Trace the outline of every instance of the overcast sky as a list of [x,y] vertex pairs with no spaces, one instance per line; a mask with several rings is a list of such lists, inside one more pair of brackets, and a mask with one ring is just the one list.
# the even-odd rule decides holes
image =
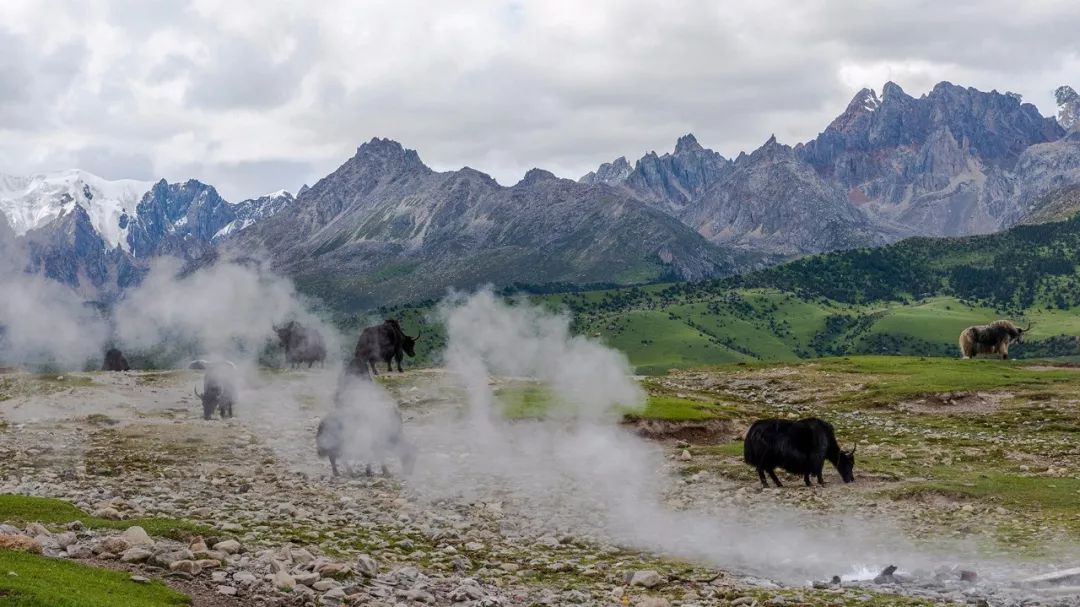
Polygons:
[[1051,91],[1060,84],[1080,85],[1080,3],[1071,0],[1023,2],[723,1],[566,0],[506,1],[307,1],[3,0],[0,4],[0,173],[20,174],[77,167],[111,178],[204,179],[232,201],[282,188],[293,190],[332,171],[372,136],[391,137],[416,150],[427,164],[441,170],[472,166],[510,185],[535,165],[574,179],[602,162],[624,154],[632,161],[648,150],[668,151],[680,135],[692,131],[702,144],[730,157],[755,148],[773,134],[789,145],[811,138],[841,112],[857,89],[893,80],[917,97],[942,79],[982,89],[1019,92],[1048,116],[1055,111]]

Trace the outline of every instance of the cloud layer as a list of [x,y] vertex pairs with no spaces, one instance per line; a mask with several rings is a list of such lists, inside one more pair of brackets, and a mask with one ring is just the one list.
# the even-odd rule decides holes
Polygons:
[[859,89],[892,79],[917,96],[942,79],[980,88],[1016,91],[1050,115],[1053,89],[1080,71],[1074,33],[1080,26],[1080,5],[1060,0],[1021,5],[996,0],[973,2],[747,2],[610,0],[582,3],[571,0],[423,2],[412,0],[378,1],[186,2],[11,0],[0,6],[0,172],[23,173],[81,166],[111,178],[199,178],[215,185],[233,201],[282,188],[294,189],[331,171],[371,136],[389,136],[419,150],[424,160],[439,170],[473,166],[511,184],[536,165],[573,178],[614,157],[671,148],[676,137],[692,130],[704,144],[730,156],[756,147],[772,133],[788,144],[814,137]]

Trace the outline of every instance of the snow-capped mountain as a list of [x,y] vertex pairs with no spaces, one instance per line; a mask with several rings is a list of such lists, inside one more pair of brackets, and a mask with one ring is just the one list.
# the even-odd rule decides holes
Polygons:
[[213,241],[273,215],[295,200],[290,193],[282,191],[233,204],[222,199],[213,187],[194,180],[176,183],[127,180],[109,181],[79,169],[23,177],[0,174],[0,235],[9,245],[3,254],[18,266],[23,265],[28,271],[41,273],[72,287],[89,298],[110,299],[139,280],[148,259],[166,254],[190,261],[203,257],[213,249]]
[[111,248],[118,246],[128,251],[127,228],[122,226],[121,217],[134,215],[137,206],[143,195],[151,189],[153,182],[133,180],[107,180],[82,170],[73,169],[27,176],[0,175],[0,211],[7,219],[17,236],[21,236],[34,229],[42,227],[79,205],[85,210],[94,228]]
[[235,214],[235,219],[217,231],[211,240],[217,241],[274,215],[295,200],[294,196],[286,190],[280,190],[254,199],[246,200],[233,206],[233,210]]

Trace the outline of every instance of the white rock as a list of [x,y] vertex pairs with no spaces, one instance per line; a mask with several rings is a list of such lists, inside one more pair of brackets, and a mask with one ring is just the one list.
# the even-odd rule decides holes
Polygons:
[[274,575],[273,582],[274,587],[283,591],[290,591],[295,589],[297,585],[295,579],[285,571],[279,571]]
[[154,546],[155,544],[154,540],[150,537],[142,527],[138,526],[133,526],[125,530],[121,537],[128,542],[129,545],[134,546]]
[[631,578],[630,583],[631,586],[638,586],[651,589],[660,585],[663,583],[663,579],[655,570],[644,570],[634,572]]
[[378,574],[378,566],[376,561],[370,556],[366,554],[360,554],[357,558],[356,570],[362,575],[369,578],[375,578]]
[[213,546],[214,550],[223,552],[227,554],[235,554],[239,552],[241,548],[240,542],[231,539],[219,542]]

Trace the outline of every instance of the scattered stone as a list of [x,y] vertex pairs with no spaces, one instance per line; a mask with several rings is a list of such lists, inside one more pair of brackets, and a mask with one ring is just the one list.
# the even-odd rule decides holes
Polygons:
[[152,551],[142,547],[134,547],[125,551],[121,554],[120,561],[127,563],[141,563],[146,561],[153,555]]
[[134,582],[139,583],[147,583],[150,581],[147,577],[139,575],[131,575],[129,579]]
[[883,570],[879,575],[874,578],[873,582],[876,584],[889,584],[897,582],[894,575],[897,570],[897,566],[891,565]]
[[236,596],[238,591],[236,587],[225,585],[220,585],[216,587],[216,592],[223,595],[230,596]]
[[317,591],[324,592],[333,588],[338,587],[338,583],[331,579],[321,579],[313,584],[312,583],[312,588]]
[[294,580],[299,584],[306,586],[311,586],[321,578],[320,574],[316,572],[312,572],[308,573],[298,573],[293,575]]
[[213,549],[216,551],[220,551],[230,555],[240,552],[241,548],[241,544],[235,540],[230,539],[214,544]]
[[121,537],[128,542],[129,546],[154,546],[155,544],[154,540],[150,537],[142,527],[138,526],[133,526],[125,530]]
[[285,571],[279,571],[274,575],[273,582],[274,587],[282,591],[293,591],[296,587],[296,582],[294,578]]
[[128,540],[121,536],[111,536],[103,539],[99,544],[102,551],[114,554],[124,554],[131,546]]
[[666,599],[659,597],[641,597],[634,602],[635,607],[670,607],[670,602]]
[[747,596],[735,598],[730,604],[732,607],[751,606],[756,605],[756,601],[753,597]]
[[123,517],[121,513],[116,509],[112,507],[96,509],[92,514],[93,517],[110,520],[121,520]]
[[664,582],[663,578],[654,570],[644,570],[634,572],[630,579],[630,585],[642,587],[649,589],[654,588],[660,585]]
[[233,574],[233,580],[234,582],[243,586],[254,584],[258,581],[257,577],[253,574],[247,571],[240,571]]
[[360,554],[357,558],[356,570],[365,577],[372,578],[376,577],[378,574],[378,564],[372,557],[366,554]]
[[88,559],[93,557],[93,552],[90,547],[84,544],[72,544],[67,546],[66,551],[69,557],[76,559]]
[[692,457],[691,453],[688,450],[684,449],[681,453],[679,457],[680,462],[681,461],[691,461]]
[[21,534],[0,534],[0,549],[23,551],[37,554],[41,554],[43,550],[42,543],[35,538],[31,538]]
[[150,564],[165,568],[171,568],[172,564],[178,561],[192,561],[194,557],[190,550],[186,548],[166,550],[158,551],[152,554],[148,560]]
[[73,532],[68,531],[63,533],[57,534],[54,539],[56,543],[61,549],[65,549],[69,546],[76,543],[78,540],[76,534]]
[[186,573],[192,575],[200,574],[202,569],[195,561],[189,560],[178,560],[169,564],[169,569],[172,571],[177,571]]

